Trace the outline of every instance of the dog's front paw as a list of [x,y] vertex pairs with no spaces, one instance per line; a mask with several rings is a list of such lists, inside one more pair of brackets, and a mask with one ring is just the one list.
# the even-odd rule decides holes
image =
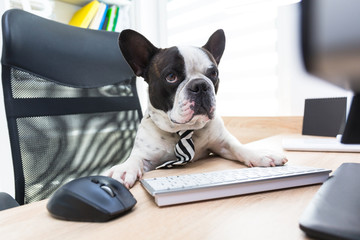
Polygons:
[[125,161],[125,163],[113,166],[112,168],[108,170],[105,174],[106,175],[113,178],[123,184],[126,188],[130,189],[135,183],[137,179],[142,177],[142,172],[141,167],[128,164]]
[[283,165],[288,162],[288,160],[284,155],[280,153],[276,153],[268,151],[261,151],[254,153],[254,155],[248,158],[245,162],[246,165],[250,167],[272,167],[279,166]]

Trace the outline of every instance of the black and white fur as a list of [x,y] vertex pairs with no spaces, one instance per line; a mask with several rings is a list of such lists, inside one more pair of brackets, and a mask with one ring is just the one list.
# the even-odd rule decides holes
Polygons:
[[132,187],[138,178],[141,178],[145,171],[153,170],[164,162],[175,159],[174,146],[179,141],[178,130],[194,130],[193,137],[195,148],[195,155],[193,161],[207,157],[211,153],[216,154],[226,159],[237,160],[248,166],[273,166],[286,164],[287,160],[282,154],[274,153],[267,151],[254,151],[245,147],[225,129],[222,119],[216,113],[216,95],[219,84],[218,66],[225,47],[225,36],[223,30],[217,30],[203,47],[174,47],[162,49],[157,48],[142,35],[132,30],[124,30],[119,37],[119,45],[123,55],[137,76],[142,76],[149,86],[149,97],[148,108],[140,124],[132,151],[127,161],[111,168],[106,174],[123,183],[128,188]]

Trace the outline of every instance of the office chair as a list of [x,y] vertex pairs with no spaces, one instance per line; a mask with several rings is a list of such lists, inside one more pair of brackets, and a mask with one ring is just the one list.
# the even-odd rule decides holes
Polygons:
[[42,18],[24,11],[12,9],[5,12],[2,18],[3,43],[2,60],[2,79],[5,107],[10,139],[15,180],[15,199],[20,205],[47,198],[59,187],[70,180],[84,176],[101,174],[105,170],[125,160],[131,151],[136,133],[142,114],[135,83],[136,78],[120,52],[117,41],[118,33],[111,32],[82,29]]

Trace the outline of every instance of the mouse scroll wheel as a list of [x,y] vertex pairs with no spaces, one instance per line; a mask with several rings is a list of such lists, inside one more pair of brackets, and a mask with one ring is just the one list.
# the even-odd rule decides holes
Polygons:
[[99,186],[112,197],[115,197],[115,194],[111,188],[105,185],[101,185],[103,186]]

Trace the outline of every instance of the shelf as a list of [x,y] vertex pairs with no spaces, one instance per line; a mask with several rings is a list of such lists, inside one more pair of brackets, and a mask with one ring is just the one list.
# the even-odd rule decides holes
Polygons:
[[[92,1],[93,0],[57,0],[59,1],[68,3],[80,6],[83,6]],[[121,5],[125,5],[130,4],[130,1],[128,0],[102,0],[102,2],[109,4]]]
[[[49,1],[35,0],[31,1],[31,5],[25,7],[29,7],[26,9],[21,1],[22,0],[5,0],[4,4],[0,6],[2,12],[10,8],[18,8],[23,9],[30,12],[42,17],[54,20],[62,23],[67,24],[74,14],[75,12],[88,3],[93,0],[55,0]],[[122,6],[131,4],[131,0],[98,0],[110,5],[114,4],[115,5]]]

